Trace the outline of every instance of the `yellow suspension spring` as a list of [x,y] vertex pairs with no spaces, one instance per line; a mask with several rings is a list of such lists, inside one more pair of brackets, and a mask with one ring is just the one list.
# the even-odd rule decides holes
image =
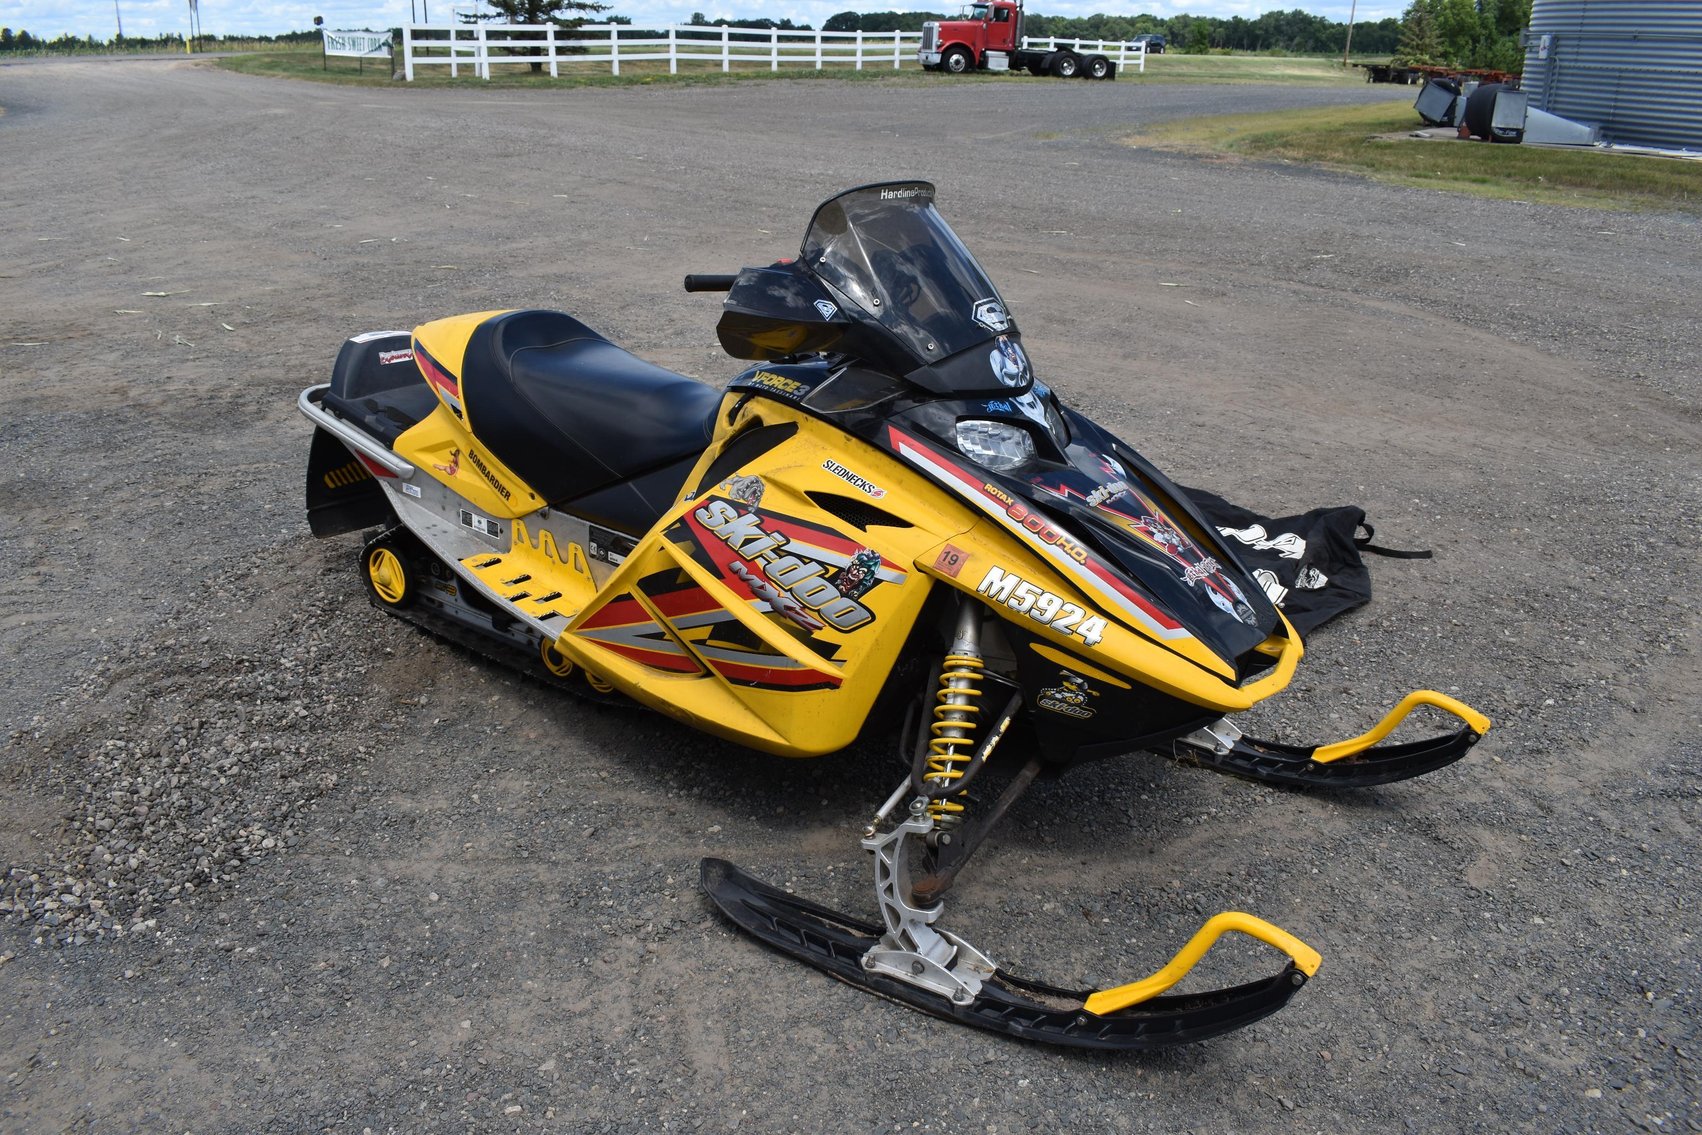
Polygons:
[[[934,719],[930,724],[925,780],[944,786],[961,779],[973,753],[975,720],[980,712],[979,700],[983,692],[979,684],[985,664],[978,656],[965,654],[947,655],[942,666],[933,714]],[[961,822],[965,807],[956,796],[929,800],[928,809],[936,824],[945,826]]]

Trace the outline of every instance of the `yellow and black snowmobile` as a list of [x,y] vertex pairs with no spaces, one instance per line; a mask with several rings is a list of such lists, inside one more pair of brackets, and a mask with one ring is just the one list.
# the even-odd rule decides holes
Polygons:
[[[359,563],[376,603],[462,642],[520,653],[545,676],[602,696],[624,696],[719,737],[784,757],[813,757],[847,747],[871,721],[903,710],[907,773],[876,810],[861,843],[873,856],[877,925],[774,890],[720,859],[702,863],[704,890],[736,926],[844,981],[943,1017],[1044,1042],[1136,1050],[1188,1042],[1235,1029],[1281,1008],[1318,968],[1319,954],[1290,934],[1245,913],[1219,913],[1151,977],[1113,988],[1075,992],[1021,979],[937,924],[947,890],[970,854],[1034,778],[1092,760],[1148,750],[1268,783],[1338,787],[1388,783],[1458,760],[1490,727],[1483,715],[1437,692],[1416,692],[1362,737],[1312,748],[1243,737],[1231,717],[1285,688],[1303,654],[1299,636],[1197,507],[1136,451],[1064,405],[1036,376],[998,290],[936,210],[932,185],[902,181],[850,189],[815,210],[798,257],[730,275],[686,277],[687,290],[727,292],[717,333],[728,353],[757,363],[720,391],[639,360],[567,314],[543,310],[480,312],[348,340],[327,383],[305,390],[298,404],[315,426],[306,491],[311,528],[321,537],[377,528]],[[1166,993],[1229,930],[1264,941],[1288,958],[1274,977],[1204,994]],[[1457,715],[1458,730],[1427,741],[1377,745],[1419,703]]]

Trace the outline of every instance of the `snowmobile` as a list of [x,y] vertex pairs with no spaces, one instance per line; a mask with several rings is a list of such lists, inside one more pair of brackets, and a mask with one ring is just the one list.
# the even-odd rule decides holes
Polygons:
[[[1412,693],[1368,733],[1329,745],[1300,747],[1245,737],[1232,717],[1284,689],[1304,653],[1300,637],[1197,507],[1139,453],[1060,401],[1037,375],[999,290],[936,209],[933,185],[911,180],[851,188],[816,208],[796,257],[726,275],[687,275],[686,290],[726,293],[717,336],[730,356],[755,363],[719,391],[636,358],[569,314],[545,310],[484,311],[348,340],[327,383],[303,391],[298,406],[314,425],[305,504],[316,536],[369,531],[358,565],[375,604],[458,642],[524,659],[542,676],[594,697],[623,697],[743,746],[791,758],[841,751],[874,724],[899,721],[905,771],[861,835],[873,861],[876,924],[772,888],[722,859],[701,862],[702,888],[737,928],[846,982],[943,1018],[1051,1044],[1100,1049],[1147,1049],[1203,1040],[1279,1010],[1318,969],[1320,954],[1288,932],[1243,912],[1218,913],[1150,977],[1106,989],[1075,991],[1021,978],[939,923],[946,894],[973,852],[1035,779],[1107,757],[1150,751],[1253,780],[1289,786],[1363,787],[1415,776],[1459,760],[1491,726],[1480,712],[1433,690]],[[1248,934],[1285,956],[1276,975],[1203,994],[1169,992],[1222,934]],[[1378,744],[1420,704],[1458,717],[1454,731],[1407,743]]]

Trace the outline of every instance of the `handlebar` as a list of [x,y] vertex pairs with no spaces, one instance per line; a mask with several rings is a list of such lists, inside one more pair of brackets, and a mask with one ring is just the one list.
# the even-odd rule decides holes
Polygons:
[[708,291],[723,292],[730,291],[737,278],[737,274],[689,274],[684,277],[684,289],[688,292],[704,292]]

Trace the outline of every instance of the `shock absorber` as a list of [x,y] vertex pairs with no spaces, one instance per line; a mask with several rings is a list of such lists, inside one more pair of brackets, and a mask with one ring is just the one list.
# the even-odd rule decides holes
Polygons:
[[[929,730],[923,780],[935,789],[946,789],[963,777],[975,750],[976,721],[981,709],[983,662],[979,648],[979,609],[966,601],[960,608],[955,635],[941,666]],[[928,811],[938,830],[947,831],[961,823],[965,809],[961,794],[929,798]]]

